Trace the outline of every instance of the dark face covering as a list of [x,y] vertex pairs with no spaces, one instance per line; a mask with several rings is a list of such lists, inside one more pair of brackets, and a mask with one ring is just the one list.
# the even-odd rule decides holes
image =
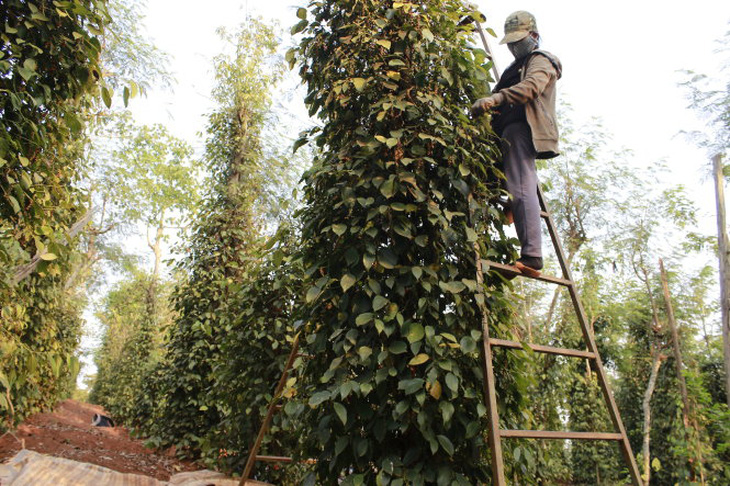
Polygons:
[[515,59],[519,59],[529,54],[538,47],[538,40],[531,35],[528,36],[519,41],[512,43],[508,43],[508,48],[515,58]]

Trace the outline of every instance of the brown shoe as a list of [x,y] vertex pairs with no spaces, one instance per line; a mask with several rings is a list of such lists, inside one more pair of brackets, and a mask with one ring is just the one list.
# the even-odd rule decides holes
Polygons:
[[541,274],[540,270],[542,266],[539,264],[540,268],[534,268],[528,265],[524,262],[520,260],[517,260],[514,266],[519,269],[522,274],[529,277],[536,278],[540,276]]

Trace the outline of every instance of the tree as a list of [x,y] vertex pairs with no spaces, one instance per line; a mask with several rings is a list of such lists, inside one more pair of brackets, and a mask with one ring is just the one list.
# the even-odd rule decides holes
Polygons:
[[[705,148],[712,159],[712,171],[716,193],[720,280],[721,326],[723,338],[723,347],[725,376],[726,402],[730,407],[730,247],[728,240],[725,217],[724,181],[728,176],[729,166],[723,165],[722,159],[730,147],[730,81],[726,81],[724,86],[720,86],[705,75],[685,70],[688,79],[680,85],[687,89],[691,108],[707,121],[707,132],[690,132],[690,136],[700,147]],[[717,51],[724,54],[730,53],[730,29],[721,42],[721,48]],[[729,65],[726,59],[722,71],[727,71]]]
[[[489,476],[480,429],[484,431],[483,381],[477,343],[481,337],[480,301],[484,296],[476,278],[475,241],[482,255],[508,259],[502,251],[511,249],[492,228],[498,217],[486,211],[486,200],[499,194],[495,184],[488,189],[486,180],[498,181],[494,166],[499,156],[486,128],[467,117],[467,107],[485,91],[488,74],[484,52],[468,47],[473,27],[458,25],[463,16],[482,17],[460,1],[427,1],[415,3],[332,0],[315,2],[297,12],[301,19],[292,32],[305,32],[300,46],[288,56],[301,59],[300,74],[307,87],[306,104],[323,123],[303,137],[319,148],[313,166],[305,175],[305,202],[302,211],[302,257],[307,277],[306,307],[302,309],[306,353],[314,357],[302,371],[304,382],[300,389],[309,404],[304,426],[311,432],[302,455],[320,458],[309,484],[472,484]],[[489,322],[496,329],[502,325],[501,278],[488,281]],[[509,400],[512,391],[507,386],[503,395]]]
[[[78,369],[78,360],[73,356],[79,337],[82,299],[65,285],[77,257],[76,238],[68,235],[74,224],[84,219],[83,195],[75,185],[80,175],[85,115],[93,104],[100,85],[100,36],[109,21],[104,2],[99,0],[74,0],[57,5],[11,0],[3,3],[0,18],[3,28],[0,50],[0,261],[0,312],[3,324],[0,328],[0,397],[0,415],[5,425],[12,425],[28,414],[50,405],[70,391]],[[35,257],[37,263],[22,281],[13,278],[19,267]]]
[[[271,151],[261,139],[270,121],[271,90],[282,74],[282,60],[275,56],[276,40],[273,28],[253,18],[232,36],[221,31],[223,38],[235,47],[233,56],[221,55],[215,61],[217,83],[212,95],[218,106],[210,113],[205,158],[210,174],[206,196],[195,217],[190,238],[184,245],[186,256],[177,267],[179,282],[173,293],[174,306],[178,315],[170,331],[169,351],[158,371],[159,378],[155,383],[164,415],[175,418],[175,425],[146,429],[159,444],[176,444],[181,452],[218,462],[223,447],[237,454],[242,439],[239,435],[226,438],[220,429],[222,420],[230,413],[240,416],[241,410],[229,411],[226,401],[235,397],[222,397],[218,389],[231,390],[221,379],[219,367],[225,366],[228,359],[239,360],[238,356],[224,356],[221,350],[241,322],[244,302],[257,297],[241,295],[239,290],[256,279],[263,242],[263,232],[268,216],[279,202],[270,195],[278,193],[274,188],[290,179],[281,164],[270,157]],[[242,430],[249,431],[245,423],[240,425]]]

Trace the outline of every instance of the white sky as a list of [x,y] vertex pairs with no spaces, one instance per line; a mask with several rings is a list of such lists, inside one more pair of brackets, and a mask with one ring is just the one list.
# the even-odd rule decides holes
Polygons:
[[[505,17],[514,10],[528,10],[536,16],[543,42],[541,47],[554,53],[561,59],[564,69],[559,86],[559,99],[571,102],[577,126],[593,117],[600,118],[607,132],[612,135],[615,150],[629,148],[636,155],[627,162],[638,167],[665,159],[671,171],[670,182],[686,184],[700,209],[700,226],[704,232],[715,235],[714,196],[712,183],[706,176],[707,154],[695,148],[677,133],[701,127],[692,111],[687,110],[683,90],[676,85],[684,78],[677,71],[687,68],[719,79],[720,58],[712,53],[730,25],[730,0],[697,0],[682,3],[653,0],[616,0],[609,2],[566,0],[525,0],[518,2],[474,0],[488,19],[486,24],[502,37]],[[206,124],[205,115],[211,108],[209,94],[213,85],[212,58],[224,48],[214,30],[221,26],[235,27],[245,20],[247,14],[277,20],[282,28],[282,53],[295,42],[288,34],[290,26],[297,22],[296,9],[310,3],[306,0],[208,0],[202,3],[185,0],[148,0],[147,32],[159,48],[170,54],[172,61],[170,66],[178,81],[173,91],[153,91],[147,98],[131,100],[131,108],[140,122],[166,124],[176,136],[186,139],[200,154]],[[497,46],[497,39],[491,39],[499,68],[504,69],[512,60],[505,46]],[[294,111],[305,113],[301,102],[295,100],[286,103]],[[133,251],[144,253],[147,249],[140,243]],[[300,130],[291,129],[292,137]]]
[[[514,10],[528,10],[536,16],[543,41],[542,47],[556,54],[563,62],[564,72],[559,85],[559,98],[572,104],[577,121],[599,117],[618,148],[628,148],[634,151],[637,165],[666,160],[677,180],[690,186],[712,227],[714,205],[711,186],[701,170],[708,160],[707,155],[691,146],[678,132],[700,126],[694,114],[687,109],[683,91],[676,84],[684,78],[677,71],[687,69],[718,77],[720,57],[712,53],[730,25],[730,2],[719,0],[697,0],[685,3],[650,0],[616,0],[608,2],[524,0],[520,2],[493,2],[475,0],[488,19],[486,24],[502,36],[504,18]],[[147,31],[158,46],[172,56],[172,69],[178,79],[174,92],[153,92],[146,100],[132,100],[132,107],[140,121],[165,123],[179,136],[187,139],[197,148],[203,147],[200,134],[206,128],[204,115],[210,106],[208,95],[212,86],[211,59],[223,48],[214,30],[220,26],[234,27],[245,19],[245,14],[278,20],[283,32],[283,50],[294,43],[288,33],[289,27],[296,23],[295,8],[308,4],[307,0],[206,0],[204,9],[199,2],[172,0],[148,0]],[[492,39],[499,67],[503,70],[512,59],[507,49]]]

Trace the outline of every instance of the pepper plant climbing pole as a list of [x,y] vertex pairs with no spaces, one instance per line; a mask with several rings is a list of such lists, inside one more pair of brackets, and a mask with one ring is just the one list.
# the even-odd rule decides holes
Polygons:
[[[299,9],[300,22],[293,30],[304,32],[300,47],[287,55],[293,63],[298,58],[310,111],[322,123],[301,138],[319,149],[312,168],[305,175],[305,205],[301,212],[303,259],[309,281],[303,318],[302,347],[311,357],[300,375],[309,411],[304,420],[312,429],[303,449],[303,457],[318,459],[311,482],[318,484],[405,484],[473,484],[489,477],[489,464],[479,459],[484,451],[485,410],[482,400],[480,357],[481,322],[476,302],[481,297],[474,271],[477,263],[472,245],[496,215],[487,211],[485,200],[497,195],[497,188],[488,189],[483,182],[494,179],[497,154],[488,129],[468,116],[469,101],[485,94],[489,68],[483,51],[469,47],[474,25],[459,25],[459,21],[473,12],[460,0],[412,2],[327,0],[311,2],[309,10]],[[485,253],[502,239],[480,241]],[[474,228],[467,221],[470,211],[477,215]]]

